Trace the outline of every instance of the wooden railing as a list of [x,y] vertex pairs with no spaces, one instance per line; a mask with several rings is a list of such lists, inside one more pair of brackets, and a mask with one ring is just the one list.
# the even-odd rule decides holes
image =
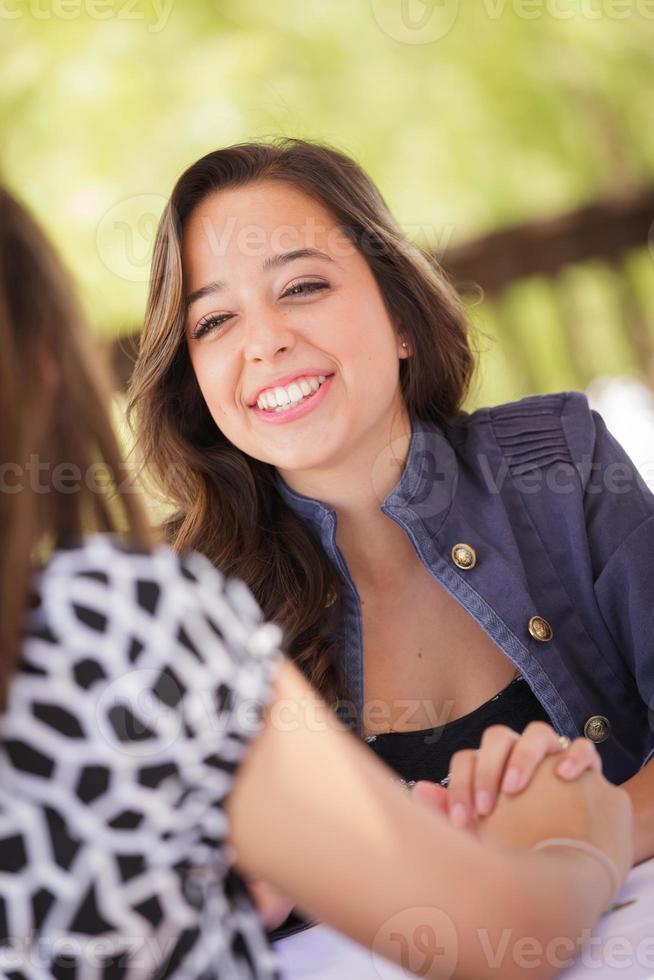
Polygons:
[[[566,277],[570,268],[594,261],[605,265],[615,278],[619,300],[621,326],[632,351],[634,366],[654,390],[654,310],[644,304],[634,284],[627,258],[635,251],[648,250],[654,277],[654,188],[645,188],[617,199],[602,201],[563,215],[504,229],[448,248],[440,259],[449,276],[464,296],[482,291],[485,305],[496,307],[499,337],[520,363],[528,390],[538,391],[538,382],[529,349],[511,317],[502,313],[503,300],[517,284],[533,277],[545,277],[554,294],[563,325],[570,362],[579,386],[584,388],[590,377],[578,340],[578,327],[574,300]],[[136,353],[137,335],[130,335],[113,342],[112,358],[116,380],[121,387],[127,385]]]
[[635,281],[632,259],[639,254],[646,257],[651,281],[650,296],[654,298],[654,188],[645,188],[621,198],[599,202],[566,214],[505,229],[446,250],[442,262],[462,295],[474,292],[474,286],[481,287],[484,297],[481,309],[492,313],[497,326],[497,335],[510,360],[515,363],[522,377],[524,391],[539,391],[540,383],[533,346],[523,324],[516,321],[516,308],[506,301],[516,286],[537,277],[546,284],[558,316],[570,371],[578,388],[585,388],[595,373],[587,353],[593,338],[584,337],[584,325],[573,273],[590,265],[597,276],[602,271],[612,284],[616,302],[615,330],[620,330],[630,350],[633,371],[654,389],[654,301],[646,302]]

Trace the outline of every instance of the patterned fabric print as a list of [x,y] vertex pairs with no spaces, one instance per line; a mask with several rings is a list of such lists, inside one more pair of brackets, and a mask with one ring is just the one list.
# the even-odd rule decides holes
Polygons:
[[243,883],[231,867],[224,803],[250,740],[256,735],[279,658],[280,629],[262,622],[260,609],[243,583],[224,579],[203,556],[181,556],[162,546],[149,555],[129,550],[111,535],[94,535],[83,545],[58,551],[35,580],[22,663],[11,684],[0,744],[0,971],[11,978],[185,978],[276,978],[274,959]]

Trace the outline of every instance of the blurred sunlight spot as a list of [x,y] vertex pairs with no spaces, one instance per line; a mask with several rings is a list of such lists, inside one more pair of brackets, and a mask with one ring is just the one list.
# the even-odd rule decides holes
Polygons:
[[78,97],[82,96],[87,99],[93,98],[108,93],[110,89],[111,75],[107,63],[94,56],[92,58],[79,60],[70,62],[61,73],[59,78],[60,84],[63,90]]
[[602,415],[610,432],[620,443],[632,460],[650,489],[654,492],[654,395],[641,381],[626,376],[612,377],[603,375],[596,378],[589,384],[586,391],[591,407]]
[[67,208],[71,214],[77,218],[92,219],[98,212],[104,191],[97,185],[86,185],[75,190],[67,199]]

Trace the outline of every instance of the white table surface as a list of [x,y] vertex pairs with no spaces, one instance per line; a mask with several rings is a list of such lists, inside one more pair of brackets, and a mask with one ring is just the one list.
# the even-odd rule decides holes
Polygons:
[[[573,967],[560,974],[566,980],[588,980],[609,977],[625,980],[654,980],[654,858],[632,870],[615,902],[627,905],[607,914],[600,920]],[[407,980],[415,975],[379,957],[326,926],[318,925],[303,932],[279,941],[275,946],[284,980]]]

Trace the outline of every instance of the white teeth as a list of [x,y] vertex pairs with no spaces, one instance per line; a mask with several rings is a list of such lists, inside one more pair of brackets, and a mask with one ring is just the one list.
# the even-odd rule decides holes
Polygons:
[[280,386],[268,389],[259,395],[256,403],[259,409],[266,411],[283,411],[298,404],[305,398],[315,393],[327,378],[324,374],[319,376],[304,377],[290,384],[285,388]]

